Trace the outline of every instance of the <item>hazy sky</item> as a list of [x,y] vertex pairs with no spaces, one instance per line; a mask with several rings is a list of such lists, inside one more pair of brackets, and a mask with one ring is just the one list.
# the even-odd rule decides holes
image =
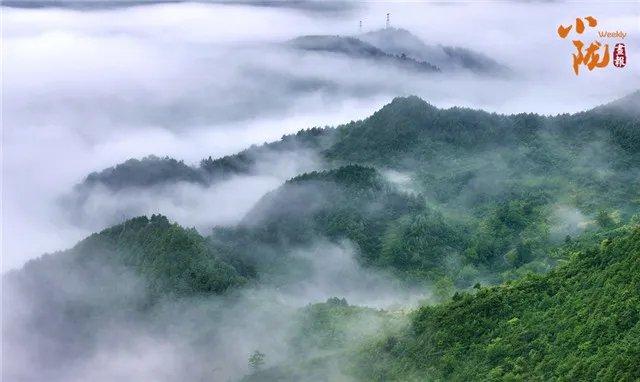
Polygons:
[[[640,32],[638,2],[592,3],[528,3],[488,2],[443,4],[442,3],[360,3],[346,10],[192,3],[176,3],[87,10],[51,8],[26,9],[2,7],[2,91],[3,122],[2,269],[14,268],[42,253],[67,248],[88,233],[87,229],[71,226],[61,218],[55,201],[88,173],[134,157],[169,155],[193,164],[203,157],[229,154],[254,143],[262,143],[306,127],[332,125],[365,117],[398,95],[416,94],[438,107],[461,105],[508,113],[528,111],[543,113],[575,112],[612,100],[639,88]],[[477,50],[511,67],[518,75],[511,79],[482,78],[469,75],[419,75],[336,56],[291,51],[278,44],[304,34],[355,34],[362,19],[364,31],[382,28],[386,12],[390,12],[393,26],[406,28],[430,44],[455,45]],[[591,14],[600,21],[596,30],[625,31],[630,58],[625,69],[607,68],[574,76],[571,67],[572,43],[557,37],[556,27]],[[223,223],[233,221],[251,202],[284,179],[273,177],[257,179],[261,187],[247,186],[247,179],[212,190],[202,198],[215,207],[217,199],[228,208],[224,211],[207,211]],[[199,217],[189,220],[191,208],[202,212],[202,205],[196,203],[182,211],[170,210],[180,223],[200,225]],[[236,194],[241,190],[251,192],[233,202],[225,193]],[[597,38],[594,29],[584,32],[584,40]],[[149,208],[162,208],[166,203],[156,202]]]

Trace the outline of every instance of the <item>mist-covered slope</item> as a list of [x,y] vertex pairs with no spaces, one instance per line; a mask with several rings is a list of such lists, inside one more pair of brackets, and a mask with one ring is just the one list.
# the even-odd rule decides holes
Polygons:
[[194,168],[187,165],[183,162],[168,157],[160,158],[153,156],[149,156],[141,160],[131,159],[112,167],[88,175],[80,187],[94,187],[100,185],[112,190],[119,190],[125,188],[143,188],[165,183],[180,182],[205,183],[205,178],[203,173]]
[[405,29],[395,28],[385,28],[354,36],[336,36],[328,35],[302,36],[288,42],[288,45],[300,50],[341,54],[353,58],[368,59],[374,62],[386,63],[413,70],[426,72],[433,71],[453,72],[460,71],[467,71],[478,75],[505,76],[512,74],[510,69],[484,54],[460,47],[450,46],[444,46],[439,44],[429,45]]
[[[291,180],[259,202],[240,224],[234,227],[220,227],[206,239],[193,229],[185,229],[160,215],[134,218],[90,236],[68,250],[32,260],[21,269],[3,276],[3,287],[9,298],[3,300],[3,311],[14,306],[3,329],[5,344],[19,352],[2,356],[11,365],[3,370],[3,378],[29,378],[55,380],[81,380],[88,375],[103,376],[102,371],[91,366],[138,346],[145,348],[157,340],[161,356],[171,356],[175,364],[163,364],[167,380],[188,375],[194,378],[217,378],[216,369],[235,378],[243,375],[248,349],[257,338],[247,339],[243,333],[260,327],[257,318],[278,331],[265,341],[262,350],[281,349],[291,351],[288,340],[300,300],[306,303],[332,290],[359,295],[372,294],[377,298],[388,298],[384,293],[391,293],[388,278],[374,270],[376,264],[367,264],[366,253],[379,254],[380,240],[377,236],[395,220],[423,207],[415,198],[396,191],[373,168],[347,166],[332,171],[303,174]],[[144,365],[133,371],[113,371],[124,375],[156,375]],[[247,346],[231,341],[235,332]],[[277,315],[281,324],[270,323]],[[207,353],[213,355],[213,362],[206,359]],[[310,345],[304,341],[300,346],[306,349]],[[217,367],[206,367],[210,361]],[[36,345],[44,341],[48,346]]]
[[423,307],[414,314],[411,326],[405,331],[374,344],[360,354],[357,372],[361,380],[420,380],[424,379],[447,380],[609,380],[634,381],[640,378],[640,236],[640,230],[637,226],[603,236],[600,245],[585,249],[580,248],[573,252],[568,263],[543,276],[535,275],[494,288],[482,288],[474,292],[456,295],[452,302],[443,305]]
[[207,184],[227,179],[234,176],[259,173],[262,165],[269,166],[269,162],[277,161],[280,154],[305,151],[319,151],[325,148],[331,138],[332,129],[311,128],[302,130],[295,134],[283,136],[281,140],[260,145],[254,145],[237,153],[218,158],[207,157],[202,159],[197,166],[191,166],[169,157],[160,158],[153,155],[138,160],[132,159],[116,165],[88,175],[76,188],[76,194],[82,194],[94,187],[104,187],[114,191],[157,186],[173,182],[184,182],[200,184]]
[[47,280],[47,276],[65,268],[68,275],[73,275],[109,273],[115,270],[124,272],[139,278],[147,296],[152,299],[161,296],[187,296],[197,294],[220,293],[233,286],[242,285],[246,280],[231,266],[223,261],[207,246],[203,237],[193,229],[185,229],[161,215],[154,215],[149,218],[144,216],[131,219],[85,238],[69,250],[46,255],[28,262],[21,271],[10,272],[6,278],[37,283]]
[[316,36],[302,36],[289,41],[288,45],[296,49],[313,52],[320,52],[340,54],[350,58],[367,59],[374,63],[392,65],[403,69],[426,73],[433,72],[439,72],[441,69],[425,60],[421,60],[403,53],[392,53],[376,47],[355,37],[332,36],[326,35],[318,35]]
[[[409,212],[419,210],[424,207],[417,198],[395,191],[374,168],[351,165],[328,171],[307,173],[296,177],[288,181],[280,188],[264,196],[243,220],[241,224],[256,231],[268,241],[304,242],[310,234],[319,234],[331,237],[335,234],[342,235],[346,228],[340,225],[365,225],[371,230],[375,224],[384,224]],[[361,244],[370,243],[368,239]]]
[[[402,191],[387,180],[375,169],[356,165],[349,165],[333,170],[303,174],[288,181],[282,186],[264,196],[235,229],[227,228],[216,228],[210,240],[218,245],[234,249],[232,257],[237,258],[268,274],[281,273],[283,269],[292,268],[287,251],[325,240],[338,244],[347,241],[355,246],[355,255],[358,262],[364,266],[391,271],[408,280],[426,282],[445,272],[447,254],[451,255],[464,247],[464,228],[448,224],[440,214],[428,208],[419,197]],[[420,250],[395,247],[407,234],[410,226],[426,235],[420,239]],[[438,236],[428,235],[430,230]]]
[[[167,177],[155,176],[156,182],[178,179],[182,182],[191,174],[206,187],[240,175],[252,175],[284,155],[288,162],[296,163],[299,152],[314,153],[317,167],[330,169],[293,178],[282,187],[259,200],[237,228],[216,230],[230,237],[224,245],[236,248],[240,244],[264,248],[263,244],[294,246],[321,237],[348,239],[356,243],[369,265],[391,268],[408,276],[431,280],[449,276],[457,285],[472,285],[474,279],[482,276],[495,282],[513,276],[516,270],[545,270],[552,266],[547,254],[551,247],[565,238],[598,227],[604,228],[627,221],[638,212],[640,197],[640,122],[636,114],[620,112],[619,104],[631,109],[638,104],[638,96],[632,95],[613,103],[572,115],[544,116],[533,114],[503,115],[462,108],[439,109],[416,97],[397,98],[367,119],[332,128],[305,130],[276,142],[250,148],[238,154],[218,159],[205,158],[199,168],[183,166],[159,166],[172,169]],[[155,188],[137,186],[145,176],[119,170],[121,166],[90,177],[98,182],[134,188],[136,193],[154,192]],[[95,186],[86,180],[75,192],[91,196]],[[369,180],[368,189],[350,185],[358,176]],[[162,160],[148,159],[138,163],[156,166]],[[183,169],[184,175],[174,175],[173,168]],[[263,251],[245,249],[241,252],[257,254]],[[72,207],[83,210],[80,201]]]
[[507,75],[511,72],[505,65],[501,64],[484,54],[460,47],[427,44],[407,30],[399,28],[386,28],[358,35],[359,39],[390,54],[399,55],[404,54],[409,57],[433,63],[444,71],[467,70],[478,74],[489,75]]
[[595,109],[571,115],[545,116],[529,113],[503,115],[465,108],[438,109],[416,96],[398,97],[365,120],[337,127],[337,140],[327,151],[327,156],[342,160],[379,161],[391,161],[425,155],[435,156],[430,151],[434,153],[448,145],[462,151],[471,152],[503,147],[541,145],[546,144],[543,134],[551,134],[560,141],[572,140],[571,145],[584,145],[596,140],[602,140],[623,146],[616,134],[624,132],[633,137],[630,142],[623,142],[633,154],[640,151],[635,135],[639,117],[631,113],[616,112],[616,105],[623,104],[630,109],[639,102],[637,97],[630,96]]
[[[134,346],[136,340],[145,339],[141,329],[152,331],[157,328],[152,322],[159,315],[158,309],[166,301],[180,301],[218,295],[245,284],[248,280],[231,265],[220,259],[195,230],[187,230],[168,221],[165,216],[155,215],[150,218],[138,217],[89,236],[68,250],[46,255],[28,262],[22,269],[12,271],[2,276],[3,346],[2,380],[28,380],[79,381],[94,373],[101,380],[108,380],[102,358],[112,346],[122,348],[121,340]],[[132,377],[134,371],[109,370],[117,380],[119,372]],[[96,366],[88,367],[90,362],[96,362]],[[160,327],[165,334],[167,327]]]
[[640,89],[628,95],[614,101],[607,103],[595,108],[590,112],[595,113],[599,113],[615,119],[625,118],[627,116],[632,116],[637,121],[640,116]]
[[[585,112],[547,117],[534,114],[502,115],[464,108],[439,109],[416,97],[398,97],[367,119],[342,125],[337,128],[313,128],[285,136],[279,141],[249,148],[237,154],[215,159],[210,157],[203,159],[198,167],[191,167],[170,158],[156,158],[152,156],[139,161],[133,160],[89,175],[78,187],[78,193],[99,184],[115,190],[161,184],[168,181],[207,182],[216,181],[240,174],[257,173],[259,164],[275,159],[276,154],[304,151],[313,151],[329,159],[349,163],[381,163],[388,167],[397,167],[410,160],[436,157],[452,147],[463,155],[473,152],[511,146],[534,150],[530,155],[541,156],[540,147],[548,143],[542,138],[557,139],[562,144],[583,148],[590,143],[616,144],[631,154],[640,152],[640,140],[637,127],[640,122],[635,110],[640,108],[637,92],[621,99]],[[545,147],[555,154],[561,147]],[[540,157],[534,161],[548,161],[552,159]]]

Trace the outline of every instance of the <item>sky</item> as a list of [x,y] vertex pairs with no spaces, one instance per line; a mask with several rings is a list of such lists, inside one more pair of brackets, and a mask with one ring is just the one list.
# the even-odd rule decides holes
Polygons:
[[[637,90],[639,81],[640,7],[637,2],[480,2],[362,2],[343,7],[284,6],[280,3],[174,3],[111,7],[44,7],[30,8],[2,7],[2,270],[14,269],[40,254],[68,248],[93,230],[107,227],[101,220],[90,226],[78,226],[64,220],[58,201],[88,174],[128,159],[150,155],[171,156],[192,164],[204,157],[231,154],[250,145],[271,141],[307,127],[333,125],[364,118],[397,96],[415,94],[438,107],[465,106],[503,113],[530,112],[552,114],[585,110]],[[391,13],[391,26],[407,29],[427,43],[458,46],[479,51],[510,67],[516,75],[511,78],[490,78],[467,74],[421,75],[335,55],[312,54],[287,49],[282,43],[301,35],[318,34],[343,35],[357,34],[360,20],[365,32],[383,27],[385,13]],[[146,206],[145,212],[167,213],[182,224],[196,226],[235,223],[260,196],[300,170],[315,166],[303,160],[300,168],[283,163],[256,178],[238,179],[207,190],[180,189],[171,194],[129,200]],[[624,31],[629,54],[628,65],[622,69],[610,67],[574,75],[571,67],[572,41],[558,38],[556,27],[590,15],[598,19],[597,29],[584,31],[584,40],[596,39],[596,30]],[[96,210],[113,208],[108,201],[97,201]],[[195,197],[202,190],[202,202],[186,203]]]

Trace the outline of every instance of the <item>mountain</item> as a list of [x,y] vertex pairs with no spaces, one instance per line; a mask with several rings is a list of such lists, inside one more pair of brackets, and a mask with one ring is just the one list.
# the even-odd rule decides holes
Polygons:
[[571,261],[545,275],[533,275],[498,287],[477,289],[472,293],[457,294],[448,304],[421,307],[414,315],[410,327],[403,332],[386,338],[372,345],[359,355],[357,371],[360,380],[558,380],[612,380],[631,381],[640,379],[640,298],[640,228],[636,226],[602,237],[600,245],[571,253]]
[[104,186],[111,190],[119,190],[125,188],[148,187],[165,183],[182,182],[205,183],[206,178],[202,172],[198,170],[172,158],[159,158],[152,155],[141,160],[134,159],[130,159],[113,167],[89,174],[80,187],[94,187],[99,185]]
[[354,37],[350,37],[323,35],[318,35],[314,36],[302,36],[289,41],[288,45],[296,49],[315,52],[323,52],[341,54],[352,58],[365,59],[371,60],[372,62],[393,65],[405,69],[420,72],[439,72],[440,69],[427,61],[415,59],[402,53],[395,54],[391,54],[368,43]]
[[[296,134],[283,136],[281,140],[259,146],[253,146],[236,154],[216,159],[209,157],[202,160],[199,166],[190,166],[170,158],[147,157],[141,160],[132,160],[90,175],[77,186],[76,191],[80,193],[97,186],[103,186],[113,190],[160,185],[167,182],[182,181],[207,184],[225,179],[234,175],[255,173],[257,165],[270,159],[276,154],[306,150],[318,152],[326,158],[344,163],[355,162],[363,164],[381,162],[387,166],[398,166],[405,158],[418,159],[424,155],[436,157],[434,150],[441,150],[446,146],[458,146],[455,150],[486,150],[512,143],[522,145],[526,139],[536,139],[536,145],[545,144],[536,134],[553,135],[562,141],[578,139],[572,145],[583,145],[591,141],[599,141],[601,134],[604,141],[623,147],[631,154],[640,151],[637,134],[638,117],[632,113],[640,108],[637,92],[632,95],[585,112],[547,117],[534,114],[502,115],[464,108],[438,109],[417,97],[403,97],[397,98],[367,119],[342,125],[336,128],[314,128],[300,131]],[[538,156],[546,154],[538,149],[534,154]]]
[[452,72],[457,71],[469,71],[480,75],[507,76],[512,73],[509,68],[486,55],[466,48],[452,46],[434,45],[429,45],[405,29],[393,28],[386,28],[354,36],[338,36],[326,35],[302,36],[289,41],[288,45],[300,50],[341,54],[352,58],[367,59],[373,62],[383,62],[412,70],[425,72],[436,71]]
[[404,29],[391,27],[362,34],[358,36],[359,39],[390,54],[399,55],[404,54],[415,59],[430,62],[445,71],[460,70],[468,70],[479,74],[490,75],[510,75],[510,69],[484,54],[465,48],[439,45],[427,45],[421,39]]
[[[269,161],[269,155],[308,150],[323,159],[326,170],[294,178],[282,187],[261,199],[236,230],[218,230],[230,236],[224,246],[237,247],[241,241],[247,245],[239,252],[258,254],[265,251],[248,249],[252,246],[297,245],[318,237],[345,238],[358,244],[367,264],[400,272],[405,277],[432,281],[448,276],[458,286],[470,286],[477,275],[484,274],[493,282],[514,277],[516,272],[548,270],[554,264],[547,254],[555,244],[588,228],[628,221],[637,212],[640,199],[640,155],[639,120],[630,113],[603,112],[616,105],[637,103],[637,96],[581,113],[549,117],[532,114],[503,115],[462,108],[439,109],[416,97],[395,99],[367,119],[332,128],[305,130],[276,142],[250,148],[238,154],[214,160],[207,157],[198,168],[171,167],[185,170],[184,176],[171,175],[170,179],[188,179],[189,174],[198,173],[197,181],[216,182],[234,174],[250,174],[259,163]],[[370,180],[365,189],[350,186],[340,177],[345,174]],[[391,215],[375,215],[367,205],[385,205]],[[109,181],[113,171],[95,179],[125,187],[126,182]],[[446,257],[464,266],[447,271]],[[413,240],[420,231],[426,239]],[[414,193],[423,203],[412,201]],[[137,176],[127,173],[138,185]],[[84,183],[84,192],[93,192]],[[283,253],[272,248],[268,253]]]
[[[640,197],[640,140],[638,136],[638,118],[629,113],[605,112],[621,105],[637,104],[637,95],[582,113],[549,117],[533,114],[501,115],[463,108],[439,109],[416,97],[397,98],[367,119],[332,128],[305,130],[272,143],[253,147],[233,156],[203,160],[199,169],[168,159],[152,159],[120,166],[89,177],[81,187],[88,193],[94,183],[149,190],[144,184],[175,181],[216,182],[234,174],[250,174],[258,164],[269,161],[269,155],[308,149],[323,158],[327,169],[295,177],[261,199],[237,227],[217,228],[208,240],[216,245],[216,251],[245,274],[266,268],[271,276],[281,270],[290,250],[322,238],[337,242],[346,239],[357,245],[359,261],[368,266],[390,270],[403,279],[432,283],[445,279],[460,287],[470,287],[479,276],[496,283],[530,270],[545,271],[555,265],[548,252],[567,236],[575,236],[589,228],[604,228],[627,221],[637,214]],[[140,164],[168,162],[166,178]],[[394,175],[406,179],[399,184]],[[137,177],[135,169],[145,172]],[[460,265],[452,268],[448,261]]]
[[[236,230],[226,228],[215,230],[211,239],[219,245],[236,248],[233,256],[258,269],[275,269],[274,264],[283,264],[291,260],[286,257],[287,249],[302,247],[320,240],[327,240],[338,243],[347,239],[357,247],[357,258],[362,265],[396,271],[405,278],[417,279],[444,273],[445,256],[459,250],[464,241],[457,227],[448,225],[438,213],[427,208],[417,196],[402,192],[389,182],[375,169],[356,165],[349,165],[332,170],[307,173],[289,180],[282,186],[264,196],[244,218]],[[425,233],[438,233],[439,237],[424,237],[421,241],[423,251],[416,253],[396,246],[394,240],[401,240],[406,233],[401,230],[412,226],[414,234],[417,229],[423,229]]]
[[[287,354],[288,359],[285,365],[255,370],[241,380],[242,382],[309,381],[344,380],[354,380],[341,369],[343,365],[336,355],[344,356],[360,349],[359,345],[363,338],[375,338],[381,332],[397,330],[399,322],[393,315],[386,311],[350,305],[344,298],[331,297],[325,302],[310,304],[299,310],[294,318],[293,333],[289,339],[292,354]],[[314,356],[321,353],[320,357]]]
[[144,321],[143,329],[152,331],[158,311],[163,304],[222,295],[247,283],[250,276],[244,277],[235,267],[220,259],[217,253],[206,245],[204,238],[195,231],[170,223],[165,216],[155,215],[149,218],[138,217],[89,236],[68,250],[46,255],[29,261],[22,269],[12,271],[2,276],[3,296],[2,304],[3,318],[2,336],[4,341],[2,380],[83,380],[74,374],[78,366],[101,354],[99,349],[128,330],[133,331],[125,337],[130,338],[142,335],[140,330],[129,329]]
[[113,191],[160,186],[167,183],[184,182],[206,185],[220,181],[236,175],[251,174],[257,172],[260,164],[274,159],[278,154],[306,150],[317,150],[323,148],[326,144],[327,137],[331,134],[331,129],[313,128],[301,131],[296,134],[283,136],[281,140],[257,146],[256,145],[232,155],[214,159],[210,156],[201,160],[198,166],[193,166],[169,157],[160,158],[152,155],[141,159],[131,159],[111,167],[90,174],[80,183],[76,186],[75,193],[81,195],[96,187],[103,187]]
[[10,273],[7,277],[30,282],[45,282],[48,278],[47,274],[52,274],[59,270],[72,275],[91,274],[96,275],[113,273],[115,277],[125,271],[141,279],[146,297],[153,298],[160,296],[182,296],[200,294],[221,293],[231,287],[241,285],[247,281],[234,267],[221,260],[218,255],[207,246],[204,238],[193,229],[185,229],[178,225],[170,223],[167,218],[161,215],[154,215],[149,218],[143,216],[131,219],[92,235],[83,240],[68,250],[52,254],[48,254],[27,263],[21,272]]
[[[439,109],[416,97],[398,97],[368,118],[332,128],[306,130],[222,159],[206,158],[197,168],[169,158],[134,160],[88,177],[79,189],[89,193],[96,187],[152,194],[156,187],[183,181],[208,185],[238,174],[252,174],[276,155],[308,150],[321,157],[324,169],[300,173],[259,199],[237,225],[213,227],[206,235],[180,226],[161,215],[132,218],[87,237],[69,250],[43,256],[3,276],[3,339],[15,353],[2,352],[10,368],[2,370],[4,380],[24,379],[24,370],[36,370],[32,380],[74,380],[65,373],[97,369],[82,362],[98,357],[97,365],[104,365],[104,345],[122,358],[117,341],[158,339],[160,344],[177,344],[176,373],[190,380],[218,378],[217,367],[234,369],[234,379],[259,380],[460,380],[637,379],[639,302],[637,297],[640,251],[640,144],[636,94],[585,112],[553,116],[530,114],[504,115],[462,108]],[[351,306],[339,297],[330,300],[320,289],[341,284],[348,293],[373,292],[382,279],[403,291],[421,290],[422,306],[411,313]],[[226,355],[238,349],[234,365],[228,365]],[[269,344],[268,366],[264,367],[264,345]],[[149,351],[145,348],[129,350],[138,355]],[[168,373],[165,380],[180,379]]]
[[637,365],[640,360],[640,301],[636,292],[640,285],[640,227],[636,224],[605,232],[561,249],[566,254],[564,263],[545,275],[528,274],[522,279],[491,287],[476,284],[471,290],[456,293],[443,304],[426,304],[408,315],[391,311],[367,309],[351,306],[344,300],[333,298],[324,303],[310,305],[301,310],[296,321],[300,323],[293,337],[293,348],[305,343],[304,352],[300,349],[281,364],[252,372],[242,381],[323,381],[329,379],[364,381],[470,380],[475,381],[516,380],[612,380],[635,381],[640,377]]

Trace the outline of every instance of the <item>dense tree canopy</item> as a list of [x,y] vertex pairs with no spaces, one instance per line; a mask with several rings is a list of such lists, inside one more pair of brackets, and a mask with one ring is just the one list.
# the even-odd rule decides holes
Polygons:
[[363,380],[408,380],[425,378],[439,380],[608,380],[635,381],[640,377],[640,228],[634,227],[603,235],[600,245],[572,251],[570,261],[545,275],[530,275],[502,286],[478,289],[475,293],[457,295],[448,304],[421,307],[413,316],[411,326],[404,332],[376,343],[360,354],[357,371]]

